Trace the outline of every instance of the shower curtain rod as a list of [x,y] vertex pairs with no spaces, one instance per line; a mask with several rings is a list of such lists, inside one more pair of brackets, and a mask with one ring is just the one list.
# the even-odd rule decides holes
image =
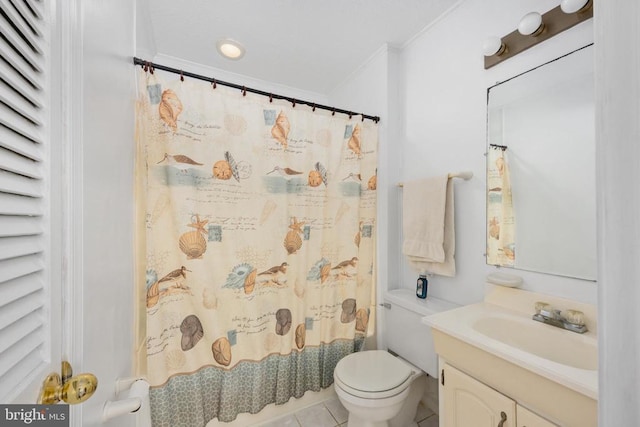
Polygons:
[[133,61],[134,65],[141,65],[145,71],[149,70],[152,74],[154,69],[165,71],[180,75],[182,80],[184,76],[213,83],[214,89],[217,84],[241,90],[244,96],[248,92],[269,97],[270,100],[275,99],[284,100],[292,103],[293,108],[298,104],[303,104],[312,107],[314,112],[316,108],[331,111],[333,114],[338,113],[347,114],[350,118],[355,115],[361,115],[363,120],[368,119],[377,123],[381,120],[379,116],[373,116],[319,104],[308,101],[301,100],[256,89],[233,83],[223,81],[174,68],[146,61],[134,56]]

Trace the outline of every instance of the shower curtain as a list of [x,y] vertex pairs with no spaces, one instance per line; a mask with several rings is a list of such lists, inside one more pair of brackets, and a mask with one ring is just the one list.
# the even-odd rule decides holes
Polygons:
[[146,314],[147,377],[152,386],[150,393],[153,426],[203,426],[210,420],[230,421],[243,412],[256,413],[269,403],[281,404],[310,390],[318,391],[333,383],[333,369],[340,358],[361,348],[373,316],[376,191],[377,124],[371,121],[318,110],[189,79],[183,80],[140,71],[137,128],[142,209],[145,230],[140,249],[144,254]]
[[516,257],[515,232],[515,217],[513,209],[512,194],[509,166],[506,153],[507,147],[490,145],[487,156],[487,263],[492,265],[507,266],[514,266]]

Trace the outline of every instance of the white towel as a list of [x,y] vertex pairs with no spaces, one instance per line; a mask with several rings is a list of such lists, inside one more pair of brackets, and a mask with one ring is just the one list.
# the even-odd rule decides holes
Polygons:
[[411,265],[419,272],[427,272],[451,277],[455,276],[455,239],[453,183],[448,179],[448,175],[404,183],[403,194],[403,252],[408,258]]

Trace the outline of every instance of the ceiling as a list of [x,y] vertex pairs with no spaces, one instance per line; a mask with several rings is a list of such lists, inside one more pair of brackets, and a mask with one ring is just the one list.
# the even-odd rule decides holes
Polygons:
[[[342,82],[385,43],[400,47],[460,0],[180,0],[149,0],[149,20],[153,29],[155,47],[158,53],[296,88],[326,94]],[[229,37],[240,42],[246,47],[246,55],[236,62],[222,57],[216,51],[216,40]]]

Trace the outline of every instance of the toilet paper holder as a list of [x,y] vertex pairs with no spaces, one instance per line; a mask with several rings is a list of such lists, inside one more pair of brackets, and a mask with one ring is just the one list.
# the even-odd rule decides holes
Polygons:
[[129,390],[125,398],[116,400],[110,400],[105,403],[103,410],[103,421],[127,414],[134,413],[141,409],[146,402],[148,406],[149,384],[144,378],[126,378],[116,380],[116,396],[119,396],[124,390]]

